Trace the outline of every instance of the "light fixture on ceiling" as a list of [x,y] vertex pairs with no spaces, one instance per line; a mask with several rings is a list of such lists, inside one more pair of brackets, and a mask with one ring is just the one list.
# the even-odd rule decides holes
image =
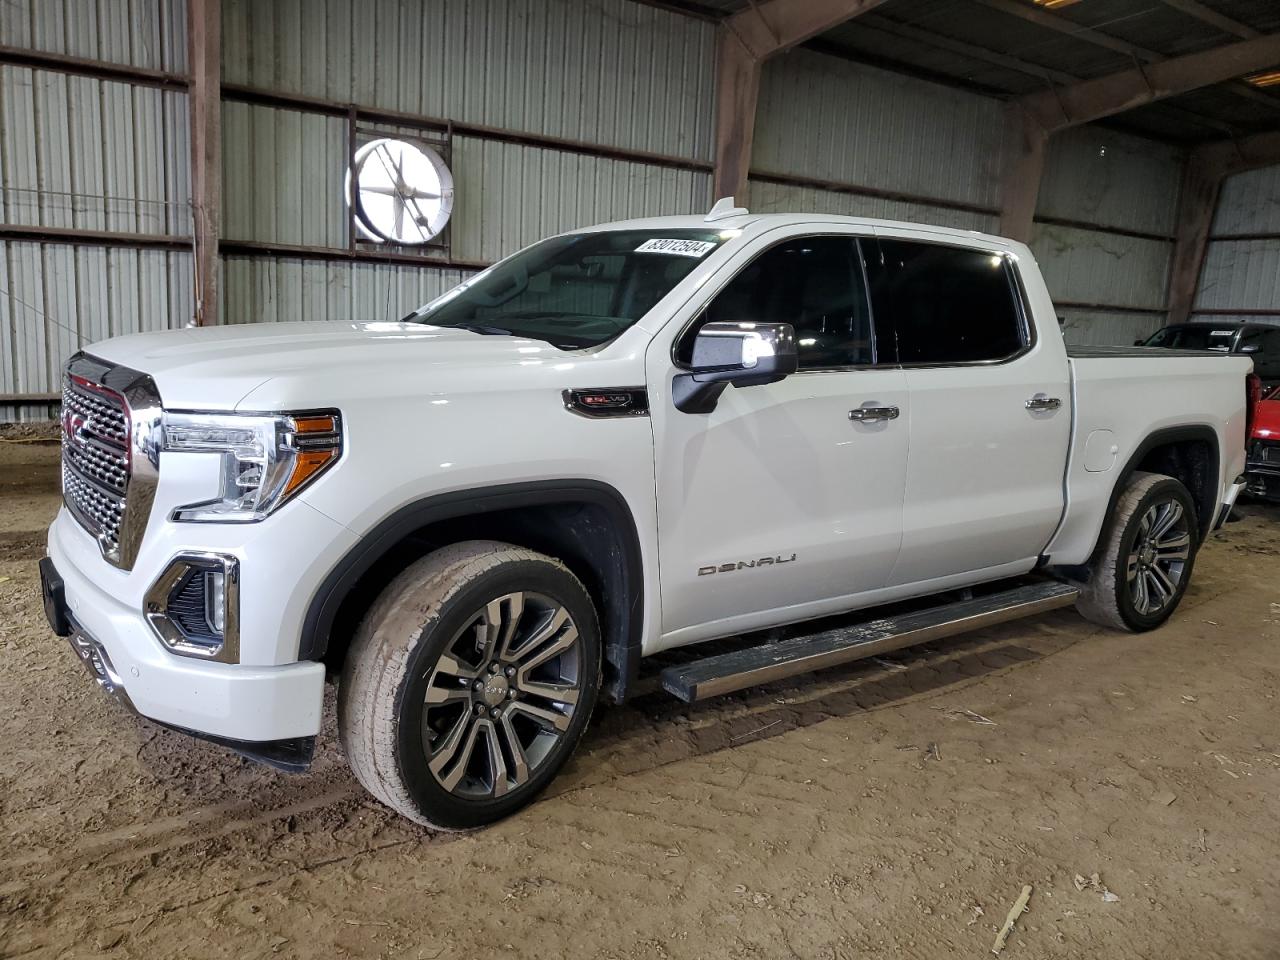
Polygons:
[[1246,77],[1246,81],[1258,87],[1265,87],[1280,86],[1280,70],[1277,70]]
[[1066,7],[1081,1],[1079,0],[1033,0],[1036,4],[1043,7],[1052,9]]

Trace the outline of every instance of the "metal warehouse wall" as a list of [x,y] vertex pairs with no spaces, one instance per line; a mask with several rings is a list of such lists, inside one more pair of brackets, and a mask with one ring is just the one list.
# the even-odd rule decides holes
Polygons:
[[[999,101],[801,49],[771,61],[765,66],[753,152],[749,204],[754,211],[797,210],[902,219],[991,232],[997,231],[1003,119]],[[1183,156],[1178,150],[1090,125],[1053,137],[1040,194],[1032,246],[1064,319],[1067,339],[1076,343],[1127,343],[1162,326],[1174,221]]]
[[[400,316],[466,275],[465,266],[492,262],[552,232],[607,219],[705,210],[710,202],[714,28],[706,22],[624,0],[438,0],[421,4],[386,0],[223,0],[223,83],[436,119],[483,129],[450,137],[457,201],[449,229],[448,263],[435,267],[338,262],[304,264],[290,257],[224,257],[222,315],[228,321]],[[225,99],[223,112],[224,240],[337,248],[349,246],[343,184],[348,161],[348,118],[269,104]],[[687,169],[634,157],[637,152],[688,161]],[[568,141],[564,150],[553,144],[519,142],[521,133]],[[379,124],[361,126],[413,137],[420,132]],[[323,294],[298,298],[293,292],[321,289]]]
[[[94,230],[164,237],[190,236],[186,93],[8,65],[0,67],[0,224],[47,227],[50,237],[37,243],[0,238],[0,394],[57,392],[62,361],[81,344],[111,335],[178,325],[192,314],[191,256],[181,250],[135,249],[57,242],[57,230]],[[186,7],[180,0],[64,0],[5,0],[0,5],[0,45],[90,58],[112,63],[176,72],[186,71]],[[51,415],[49,407],[0,407],[0,421]]]
[[[223,0],[223,206],[220,315],[226,322],[399,316],[479,267],[551,232],[605,219],[706,210],[711,200],[715,26],[706,20],[624,0]],[[153,70],[153,79],[128,82],[7,64],[0,71],[0,394],[56,393],[60,365],[78,345],[115,333],[180,326],[193,316],[185,0],[2,0],[0,45]],[[771,61],[764,70],[748,202],[753,210],[826,210],[995,231],[1002,125],[997,101],[802,49]],[[1127,342],[1161,324],[1181,155],[1156,144],[1089,126],[1054,138],[1032,242],[1075,342]],[[458,192],[446,250],[374,263],[382,252],[352,243],[343,193],[353,116],[364,131],[445,139]],[[1277,280],[1275,244],[1236,236],[1277,231],[1276,172],[1241,177],[1228,187],[1199,306],[1275,307]],[[0,420],[48,415],[49,407],[0,408]],[[1268,214],[1257,212],[1259,190],[1272,197]]]
[[1212,316],[1280,324],[1280,165],[1233,176],[1224,185],[1212,229],[1211,238],[1202,270],[1193,319],[1207,319]]

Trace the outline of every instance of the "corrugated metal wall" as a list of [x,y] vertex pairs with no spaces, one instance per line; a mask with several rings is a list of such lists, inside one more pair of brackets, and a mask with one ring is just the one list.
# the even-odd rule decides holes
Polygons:
[[751,169],[803,176],[995,208],[998,204],[999,172],[1003,123],[998,101],[801,49],[769,61],[763,69]]
[[[223,8],[223,82],[373,108],[556,138],[602,147],[662,154],[708,163],[711,157],[714,26],[702,21],[625,0],[440,0],[422,4],[383,0],[225,0]],[[458,135],[451,143],[457,201],[449,229],[449,256],[456,261],[491,262],[551,233],[604,220],[706,209],[710,200],[710,174],[481,137]],[[343,185],[348,159],[346,118],[249,103],[225,102],[223,110],[223,160],[224,190],[224,238],[346,249],[349,239]],[[425,268],[423,277],[408,279],[416,268],[230,259],[223,272],[224,317],[243,317],[263,295],[308,288],[306,278],[324,277],[335,293],[310,302],[306,316],[359,317],[361,295],[377,291],[367,310],[374,316],[402,315],[462,275],[456,269]],[[264,316],[297,314],[279,297],[260,307]]]
[[619,147],[710,160],[712,132],[710,101],[714,50],[713,25],[629,0],[441,0],[409,4],[394,0],[227,0],[223,4],[223,81],[411,113]]
[[171,0],[4,0],[0,4],[0,45],[80,57],[181,74],[187,71],[186,3]]
[[[714,27],[702,20],[623,0],[227,0],[223,3],[223,79],[225,83],[571,141],[615,151],[641,150],[708,164],[711,158]],[[185,92],[6,65],[0,68],[0,223],[185,238],[191,235],[187,98]],[[193,315],[191,256],[182,251],[16,242],[0,243],[0,393],[56,393],[60,365],[77,346],[115,333],[182,325]],[[480,132],[451,140],[458,200],[449,233],[452,260],[493,261],[551,232],[601,220],[706,209],[711,197],[707,172],[492,139]],[[343,184],[348,160],[346,117],[232,100],[223,103],[223,237],[228,240],[347,249],[349,238]],[[461,268],[302,260],[260,254],[222,257],[220,317],[235,321],[399,316],[461,280]],[[0,45],[86,58],[180,75],[187,71],[186,0],[1,0]],[[0,407],[0,421],[17,413]]]
[[[224,239],[345,251],[350,242],[343,190],[348,148],[345,103],[469,125],[450,140],[458,198],[443,264],[432,266],[305,260],[250,250],[222,258],[220,316],[238,321],[398,316],[462,278],[466,264],[491,261],[549,233],[603,219],[704,210],[711,199],[715,26],[700,19],[625,0],[223,0],[223,73],[226,84],[326,101],[325,107],[247,101],[233,90],[223,105]],[[748,204],[758,211],[828,211],[995,231],[1003,123],[994,100],[807,51],[796,51],[768,63],[763,76]],[[190,236],[187,96],[182,91],[5,65],[0,68],[0,223],[174,238]],[[1053,138],[1032,241],[1074,341],[1125,343],[1161,321],[1181,155],[1154,144],[1089,127]],[[78,343],[119,331],[181,325],[192,316],[191,256],[183,251],[13,241],[0,245],[0,392],[53,392],[60,363]],[[187,70],[186,0],[2,0],[0,44],[181,75]],[[1222,237],[1210,251],[1200,306],[1273,306],[1279,285],[1272,244]],[[1280,175],[1273,172],[1230,184],[1216,230],[1219,234],[1276,232]],[[666,154],[676,165],[647,162],[626,151]]]
[[1199,310],[1232,311],[1273,311],[1267,315],[1237,314],[1233,318],[1280,324],[1280,165],[1233,176],[1224,183],[1200,280],[1195,308]]
[[0,164],[4,165],[0,195],[0,222],[15,224],[152,234],[190,235],[188,120],[185,93],[7,65],[0,67]]
[[[0,68],[0,223],[184,237],[190,233],[186,95],[180,92],[7,65]],[[55,393],[62,363],[80,345],[112,335],[177,325],[192,315],[191,256],[179,251],[121,249],[89,245],[0,241],[0,393]],[[0,5],[0,45],[79,57],[180,74],[187,71],[186,3],[180,0],[5,0]],[[50,408],[0,406],[0,421],[48,417]]]
[[[797,51],[769,62],[764,69],[752,161],[751,208],[763,211],[794,210],[881,217],[996,232],[1003,117],[996,100],[811,52]],[[1174,219],[1183,158],[1181,151],[1093,126],[1068,131],[1051,139],[1032,242],[1072,343],[1127,343],[1162,326]],[[770,180],[770,175],[824,181],[849,187],[847,191]]]

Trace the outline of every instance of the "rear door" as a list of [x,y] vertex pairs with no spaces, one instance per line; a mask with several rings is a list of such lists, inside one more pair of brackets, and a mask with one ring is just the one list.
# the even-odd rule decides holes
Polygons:
[[1061,338],[1055,334],[1038,339],[1020,283],[1016,260],[1007,251],[939,236],[937,242],[906,230],[877,228],[878,248],[867,260],[876,328],[891,325],[910,398],[910,450],[906,472],[902,547],[889,583],[906,584],[984,571],[994,576],[1014,573],[1033,564],[1059,522],[1063,505],[1063,476],[1071,425],[1069,368]]

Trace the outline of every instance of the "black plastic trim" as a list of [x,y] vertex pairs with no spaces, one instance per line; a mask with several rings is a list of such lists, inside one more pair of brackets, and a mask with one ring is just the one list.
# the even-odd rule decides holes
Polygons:
[[41,582],[43,607],[50,627],[57,636],[66,638],[73,632],[66,601],[64,583],[51,558],[46,556],[40,559],[38,565]]
[[[1198,424],[1163,429],[1152,433],[1141,442],[1127,461],[1112,490],[1103,522],[1112,516],[1124,484],[1144,457],[1157,447],[1184,441],[1205,441],[1209,446],[1211,460],[1209,478],[1212,487],[1210,504],[1201,504],[1196,490],[1188,490],[1202,516],[1198,517],[1202,542],[1211,531],[1220,505],[1213,502],[1219,494],[1219,484],[1221,455],[1217,434],[1212,427],[1206,424]],[[1102,535],[1100,530],[1099,543]]]
[[465,516],[527,507],[585,502],[606,509],[615,521],[623,544],[623,571],[629,614],[621,642],[606,640],[605,658],[618,668],[617,688],[609,692],[620,703],[634,686],[639,670],[644,608],[644,580],[639,538],[634,518],[624,497],[612,485],[585,479],[521,482],[431,496],[401,507],[374,527],[331,570],[311,598],[303,624],[298,653],[298,660],[320,660],[327,653],[332,627],[342,603],[361,576],[409,533],[432,524]]
[[144,718],[163,727],[228,749],[248,759],[286,773],[302,773],[308,770],[313,760],[316,740],[315,736],[299,737],[268,741],[245,741],[209,734],[156,720]]

